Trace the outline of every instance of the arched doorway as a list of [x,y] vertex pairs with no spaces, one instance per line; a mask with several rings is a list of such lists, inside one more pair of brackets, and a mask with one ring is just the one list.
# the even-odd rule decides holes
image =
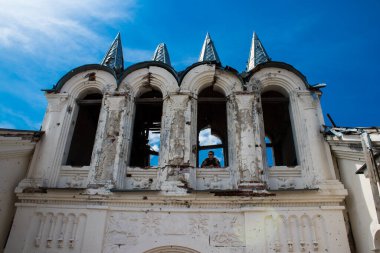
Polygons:
[[165,246],[152,249],[144,252],[145,253],[201,253],[197,251],[189,248],[178,246],[171,245],[169,246]]

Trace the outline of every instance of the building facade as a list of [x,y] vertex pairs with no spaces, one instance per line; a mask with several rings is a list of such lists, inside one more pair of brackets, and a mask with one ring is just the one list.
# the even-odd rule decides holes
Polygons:
[[[69,72],[51,89],[45,91],[48,104],[39,139],[26,174],[16,187],[16,213],[4,252],[131,252],[135,253],[172,252],[232,252],[237,253],[276,252],[364,252],[356,248],[347,214],[345,198],[349,193],[342,183],[334,152],[330,148],[334,138],[323,129],[324,122],[320,104],[321,85],[311,86],[300,72],[287,63],[271,61],[258,38],[254,33],[247,69],[241,74],[229,66],[223,67],[211,38],[207,35],[198,61],[179,73],[171,67],[168,51],[165,44],[159,45],[151,61],[138,63],[124,69],[123,56],[120,35],[116,37],[101,64],[84,65]],[[215,150],[223,164],[220,168],[200,168],[204,152]],[[219,141],[212,144],[202,143],[200,136],[205,129]],[[154,147],[153,138],[159,144]],[[366,247],[371,250],[378,246]]]

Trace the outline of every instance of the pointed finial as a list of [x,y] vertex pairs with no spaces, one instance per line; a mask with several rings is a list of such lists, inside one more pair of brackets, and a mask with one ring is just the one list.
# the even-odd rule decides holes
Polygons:
[[160,61],[168,65],[172,65],[171,64],[168,51],[165,43],[160,43],[157,47],[154,53],[152,60],[155,61]]
[[220,64],[220,60],[215,48],[214,44],[209,34],[210,33],[207,33],[202,48],[201,53],[199,57],[199,62],[206,61],[215,61]]
[[256,33],[254,32],[253,34],[251,48],[246,70],[247,72],[251,70],[259,64],[269,61],[270,61],[270,59],[263,46]]
[[124,69],[124,64],[122,48],[120,33],[121,32],[119,32],[111,45],[111,46],[101,62],[101,65],[104,65],[114,69],[115,73],[118,75],[122,73]]

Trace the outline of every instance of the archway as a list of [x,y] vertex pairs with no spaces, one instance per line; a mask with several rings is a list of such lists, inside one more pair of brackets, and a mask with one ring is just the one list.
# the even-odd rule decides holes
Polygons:
[[152,249],[144,252],[145,253],[201,253],[197,251],[189,248],[179,246],[169,245],[170,246],[165,246]]

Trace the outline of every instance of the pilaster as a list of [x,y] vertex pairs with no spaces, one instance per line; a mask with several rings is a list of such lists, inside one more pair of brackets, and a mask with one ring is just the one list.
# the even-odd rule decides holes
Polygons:
[[255,153],[255,146],[254,141],[255,139],[253,113],[253,107],[255,96],[251,93],[243,93],[235,95],[235,99],[237,106],[237,110],[236,135],[240,140],[237,142],[240,144],[237,148],[237,157],[238,165],[240,176],[240,182],[255,182],[259,181],[259,168],[255,161],[256,156]]
[[99,120],[97,135],[94,147],[93,161],[94,161],[89,173],[89,181],[90,185],[109,185],[106,187],[114,187],[115,183],[114,174],[115,164],[118,164],[117,153],[119,142],[118,143],[121,128],[120,123],[122,114],[125,107],[125,97],[117,95],[106,95]]

